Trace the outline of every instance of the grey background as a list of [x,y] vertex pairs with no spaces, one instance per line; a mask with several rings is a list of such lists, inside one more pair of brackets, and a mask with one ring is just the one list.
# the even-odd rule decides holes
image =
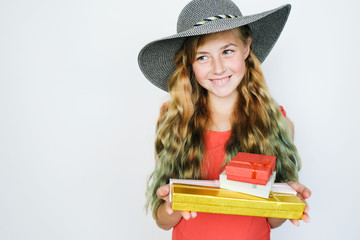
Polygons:
[[[48,1],[0,0],[0,240],[35,239],[170,239],[171,233],[158,229],[151,217],[143,210],[146,179],[154,167],[153,150],[154,128],[160,104],[167,99],[166,93],[148,83],[137,66],[137,54],[146,43],[174,33],[178,14],[188,1],[172,1],[160,0],[144,1],[80,0]],[[360,232],[357,221],[360,211],[358,201],[359,149],[359,109],[358,105],[360,36],[358,24],[360,20],[358,12],[360,4],[356,0],[332,1],[277,1],[256,0],[252,1],[236,1],[245,15],[268,10],[289,2],[293,7],[287,26],[275,47],[263,65],[263,70],[273,96],[285,109],[295,124],[295,141],[304,162],[300,180],[314,192],[309,201],[311,222],[295,228],[288,222],[272,232],[272,239],[356,239]]]

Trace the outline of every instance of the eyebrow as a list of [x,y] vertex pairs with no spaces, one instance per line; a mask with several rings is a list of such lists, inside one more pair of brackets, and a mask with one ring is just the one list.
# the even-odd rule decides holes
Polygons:
[[[221,47],[220,46],[220,50],[223,50],[227,48],[232,46],[237,47],[238,47],[236,44],[230,43],[225,45]],[[201,51],[203,52],[199,52],[195,53],[198,55],[199,54],[208,54],[208,52],[207,52]]]
[[231,46],[237,47],[237,45],[232,43],[228,43],[230,44],[224,45],[224,46],[220,48],[222,50],[227,48]]

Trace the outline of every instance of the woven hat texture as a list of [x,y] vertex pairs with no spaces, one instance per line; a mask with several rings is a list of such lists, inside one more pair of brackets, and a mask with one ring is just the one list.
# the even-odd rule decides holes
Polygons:
[[[184,41],[188,37],[219,32],[243,26],[248,25],[252,32],[252,50],[261,63],[263,62],[270,52],[280,35],[284,27],[290,12],[291,6],[288,4],[275,9],[252,15],[244,16],[234,2],[227,0],[193,0],[185,6],[178,17],[177,26],[177,33],[173,35],[151,42],[142,48],[138,56],[138,64],[145,77],[156,86],[168,92],[168,80],[175,69],[173,59],[175,55],[180,49]],[[219,15],[227,15],[230,17],[219,18],[214,18]],[[198,26],[194,26],[203,21],[205,21]],[[211,18],[216,20],[206,20]]]

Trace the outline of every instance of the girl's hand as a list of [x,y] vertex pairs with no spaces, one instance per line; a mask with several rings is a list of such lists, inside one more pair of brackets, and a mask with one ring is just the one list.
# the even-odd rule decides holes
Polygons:
[[[157,192],[157,196],[161,199],[165,200],[165,209],[167,213],[167,214],[171,215],[174,214],[174,212],[171,207],[170,199],[169,195],[170,193],[170,188],[169,184],[168,184],[158,188]],[[198,215],[197,214],[196,212],[178,211],[175,211],[175,215],[176,214],[180,214],[184,219],[189,220],[190,218],[194,218]]]
[[[305,199],[309,198],[311,195],[311,191],[302,184],[295,182],[287,182],[289,186],[293,188],[297,193],[297,195],[306,205],[302,218],[303,222],[309,222],[310,218],[308,214],[309,210],[309,207]],[[287,219],[277,218],[267,218],[271,228],[276,228],[282,225],[286,220]],[[296,226],[300,226],[300,222],[299,220],[289,219],[290,222]]]
[[[311,190],[305,187],[306,186],[302,184],[297,182],[288,182],[288,185],[294,189],[296,192],[297,190],[297,195],[306,205],[302,218],[303,221],[305,222],[309,222],[310,220],[308,213],[310,209],[310,208],[306,200],[307,199],[311,196]],[[295,226],[299,226],[300,225],[300,221],[291,219],[290,222],[292,222]]]

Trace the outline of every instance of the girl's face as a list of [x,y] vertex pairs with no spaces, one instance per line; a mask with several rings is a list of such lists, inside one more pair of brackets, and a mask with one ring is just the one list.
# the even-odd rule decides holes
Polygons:
[[249,54],[249,50],[251,42],[250,38],[245,46],[240,37],[240,33],[238,29],[234,29],[227,31],[216,33],[206,37],[203,43],[201,43],[196,52],[195,59],[192,65],[194,73],[199,84],[203,87],[208,90],[209,97],[219,97],[223,98],[230,97],[237,97],[238,93],[237,88],[244,76],[245,72],[245,60]]

